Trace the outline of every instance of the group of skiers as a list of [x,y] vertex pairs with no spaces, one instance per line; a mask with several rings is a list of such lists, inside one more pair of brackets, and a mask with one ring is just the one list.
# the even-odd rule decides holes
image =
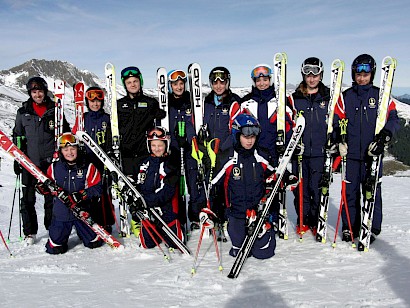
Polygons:
[[[182,70],[173,70],[168,73],[168,111],[161,110],[158,100],[143,94],[143,76],[137,67],[127,67],[121,71],[121,80],[127,94],[117,102],[122,171],[131,178],[148,205],[159,210],[164,220],[181,240],[191,231],[204,226],[225,225],[232,243],[229,255],[236,256],[248,231],[247,224],[258,213],[258,205],[275,180],[273,176],[282,153],[291,136],[297,114],[302,112],[307,124],[302,139],[294,154],[292,170],[287,171],[282,180],[285,187],[293,187],[294,203],[298,217],[296,233],[312,232],[316,236],[321,183],[326,150],[346,159],[346,197],[349,211],[342,211],[342,240],[350,241],[348,214],[352,223],[354,237],[358,237],[361,221],[361,186],[366,184],[366,163],[372,156],[381,154],[399,126],[394,101],[390,102],[385,127],[378,135],[374,135],[380,91],[373,84],[376,67],[375,60],[368,54],[357,56],[351,66],[352,87],[343,92],[335,109],[334,132],[329,141],[327,134],[328,107],[330,96],[329,89],[323,83],[324,66],[321,60],[315,57],[306,58],[301,67],[302,81],[292,95],[288,97],[285,116],[286,128],[284,145],[277,144],[277,102],[272,69],[268,64],[258,64],[251,70],[252,92],[241,98],[230,90],[231,74],[225,67],[216,67],[209,72],[209,84],[213,90],[204,98],[203,117],[204,128],[199,132],[195,131],[191,100],[187,87],[187,74]],[[27,83],[29,98],[18,111],[12,139],[40,169],[67,192],[66,197],[91,214],[94,220],[111,233],[115,219],[110,187],[113,180],[99,159],[88,149],[84,149],[75,135],[76,126],[72,132],[64,119],[64,132],[58,139],[58,160],[55,155],[54,114],[54,103],[47,95],[48,85],[41,77],[32,77]],[[102,246],[102,241],[85,224],[75,218],[61,199],[52,196],[46,186],[39,183],[16,163],[15,172],[22,175],[23,191],[21,210],[25,242],[29,245],[35,243],[38,226],[35,206],[35,190],[45,195],[44,224],[49,233],[46,251],[52,254],[65,253],[73,224],[85,246],[92,248]],[[84,116],[85,130],[114,160],[118,158],[111,147],[112,142],[110,115],[103,111],[105,95],[104,90],[98,87],[89,87],[86,92],[85,98],[88,111]],[[275,233],[278,222],[278,208],[276,200],[252,250],[253,257],[264,259],[274,256],[276,244]],[[151,232],[146,222],[138,215],[139,201],[125,198],[130,210],[132,231],[146,248],[156,247],[161,238]],[[372,242],[381,231],[382,213],[381,186],[378,182],[372,231]],[[298,156],[302,157],[303,187],[303,212],[299,212],[300,198],[298,183]],[[347,132],[343,135],[339,126],[340,119],[348,119]],[[169,131],[159,125],[168,112]],[[182,174],[186,180],[186,188],[180,181]],[[199,150],[203,156],[200,163],[197,156]]]

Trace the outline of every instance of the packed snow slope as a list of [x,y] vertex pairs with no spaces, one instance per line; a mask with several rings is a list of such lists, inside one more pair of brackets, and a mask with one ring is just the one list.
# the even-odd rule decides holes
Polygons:
[[[287,195],[290,229],[289,240],[277,240],[276,256],[267,260],[257,260],[252,257],[247,260],[239,277],[233,280],[226,277],[234,260],[228,253],[230,242],[221,244],[224,272],[220,274],[213,244],[210,240],[204,240],[200,254],[200,263],[195,276],[191,277],[190,271],[194,257],[174,252],[169,263],[164,260],[158,249],[143,250],[135,237],[121,239],[127,248],[121,252],[114,251],[106,245],[98,249],[91,250],[84,247],[73,230],[69,243],[69,251],[63,255],[47,255],[44,248],[48,235],[41,223],[39,228],[37,244],[26,248],[19,239],[18,210],[17,202],[14,208],[9,245],[13,258],[0,242],[0,307],[177,307],[379,307],[410,307],[410,217],[409,172],[399,176],[383,178],[384,217],[382,233],[367,253],[360,253],[338,237],[336,249],[331,247],[333,240],[339,203],[340,176],[336,174],[331,190],[329,221],[330,229],[327,244],[317,243],[309,232],[299,241],[294,231],[296,216],[293,206],[293,197],[291,193]],[[0,174],[0,229],[7,239],[15,184],[11,160],[2,159]],[[195,251],[199,235],[197,231],[188,243],[190,250]],[[43,218],[42,197],[38,196],[37,208],[40,223]]]

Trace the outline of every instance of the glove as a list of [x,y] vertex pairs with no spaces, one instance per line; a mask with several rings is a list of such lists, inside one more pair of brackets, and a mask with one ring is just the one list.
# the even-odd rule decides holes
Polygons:
[[15,175],[18,175],[22,173],[22,168],[20,164],[16,161],[14,161],[14,171]]
[[[185,130],[183,130],[183,134],[181,136],[179,133],[178,125],[176,125],[174,132],[175,137],[178,144],[179,148],[185,148],[188,144],[187,138]],[[183,125],[185,126],[185,124],[183,121],[182,124]]]
[[208,208],[203,208],[200,213],[199,216],[201,228],[202,226],[206,229],[213,229],[217,220],[217,216],[216,215],[213,211]]
[[70,194],[65,191],[62,189],[55,192],[55,193],[58,198],[59,199],[66,205],[71,205],[72,203],[72,199],[70,198]]
[[87,194],[85,190],[79,190],[81,191],[71,193],[70,198],[71,196],[72,201],[76,203],[77,204],[81,203],[83,201],[87,198]]
[[294,151],[294,155],[299,156],[303,155],[305,147],[303,143],[298,143]]
[[297,186],[299,181],[297,176],[291,173],[287,170],[285,170],[285,172],[282,178],[282,181],[286,187],[286,188],[291,190],[292,192]]
[[338,144],[339,152],[339,153],[341,157],[345,157],[347,156],[348,148],[347,144],[345,143],[340,143]]
[[209,129],[207,125],[203,125],[199,130],[197,135],[198,137],[198,145],[206,145],[204,144],[210,141],[210,133]]
[[51,191],[49,187],[45,184],[41,182],[38,182],[35,186],[36,191],[40,194],[44,195],[48,195],[51,194]]
[[368,150],[368,155],[371,156],[376,156],[381,155],[384,151],[385,146],[390,142],[392,137],[392,133],[388,130],[384,128],[379,132],[379,134],[375,136],[374,141],[369,145]]

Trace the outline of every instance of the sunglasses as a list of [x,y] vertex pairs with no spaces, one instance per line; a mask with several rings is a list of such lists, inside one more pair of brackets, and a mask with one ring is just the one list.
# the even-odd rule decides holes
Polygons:
[[260,66],[255,68],[254,68],[251,73],[251,77],[253,78],[257,78],[262,76],[263,77],[270,77],[272,74],[272,72],[270,68],[265,66]]
[[314,74],[312,75],[317,75],[321,73],[322,71],[322,67],[315,65],[307,64],[302,67],[302,73],[305,75]]
[[241,134],[243,134],[245,136],[258,136],[260,132],[260,128],[256,126],[246,126],[241,128]]
[[124,68],[121,72],[121,76],[122,78],[126,77],[130,77],[134,76],[137,77],[142,74],[141,73],[140,70],[136,67],[126,67],[128,68]]
[[86,97],[87,99],[92,101],[98,99],[96,100],[103,101],[104,99],[104,92],[105,91],[96,89],[94,90],[88,90],[86,93]]
[[371,65],[367,63],[366,64],[362,63],[363,64],[358,64],[354,67],[353,68],[356,73],[360,73],[363,72],[367,73],[371,73],[372,69]]
[[186,80],[186,76],[187,77],[185,72],[181,70],[176,70],[172,72],[169,76],[169,80],[172,82],[177,81],[179,79],[184,80],[182,81]]
[[79,144],[77,138],[73,135],[69,133],[68,134],[64,134],[59,137],[58,142],[59,148],[63,148],[69,146],[78,146]]
[[223,82],[229,78],[228,74],[226,74],[226,72],[218,70],[211,72],[210,76],[210,80],[213,82],[217,81],[218,79],[222,82]]

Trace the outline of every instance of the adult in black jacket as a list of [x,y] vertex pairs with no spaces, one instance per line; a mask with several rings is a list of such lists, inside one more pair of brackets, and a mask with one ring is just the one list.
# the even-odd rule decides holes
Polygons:
[[[48,88],[46,81],[40,77],[30,78],[26,86],[30,97],[17,112],[15,124],[13,131],[13,142],[18,145],[27,156],[45,173],[52,161],[55,148],[55,103],[47,96]],[[23,224],[23,230],[25,237],[25,243],[28,245],[34,244],[38,228],[37,216],[35,206],[35,185],[37,180],[27,171],[15,163],[15,174],[22,173],[22,185],[21,212]],[[45,196],[45,200],[44,207],[45,211],[44,218],[44,225],[47,230],[51,223],[53,202],[51,196]],[[70,130],[68,123],[64,120],[64,125],[63,129],[65,132]]]
[[127,95],[117,101],[118,120],[118,124],[121,141],[120,142],[120,149],[122,160],[123,170],[126,175],[132,175],[134,167],[138,166],[140,160],[148,155],[146,144],[146,132],[155,126],[155,121],[164,118],[166,114],[159,106],[159,102],[154,98],[149,97],[144,94],[142,89],[143,85],[143,78],[140,70],[136,67],[126,67],[121,72],[121,79],[126,90]]

